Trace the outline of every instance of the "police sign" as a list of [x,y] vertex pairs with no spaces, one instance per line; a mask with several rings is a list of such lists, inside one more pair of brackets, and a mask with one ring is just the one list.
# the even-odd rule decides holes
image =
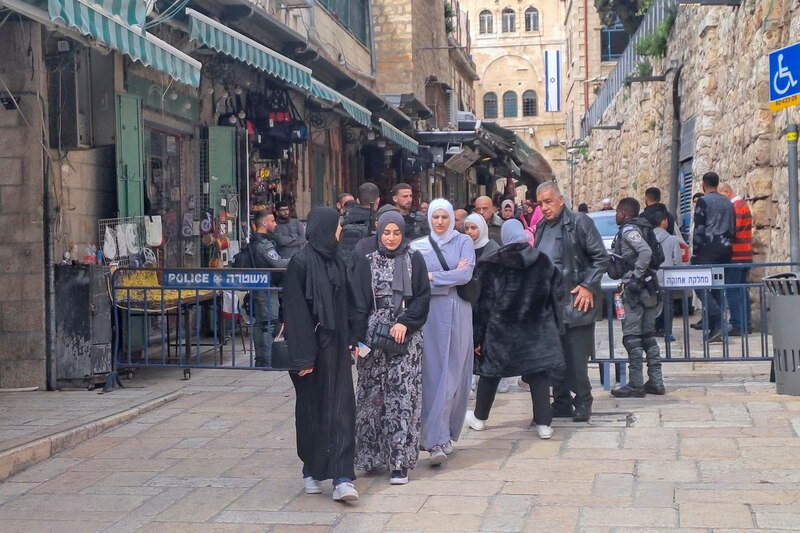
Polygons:
[[773,112],[800,104],[800,42],[769,53],[770,97],[770,108]]
[[262,289],[270,286],[270,273],[237,269],[228,271],[212,270],[165,270],[163,278],[163,287],[169,289],[235,289],[239,290],[252,289]]

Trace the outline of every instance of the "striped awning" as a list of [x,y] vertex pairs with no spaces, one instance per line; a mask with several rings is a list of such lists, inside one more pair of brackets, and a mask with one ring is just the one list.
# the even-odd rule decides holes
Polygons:
[[312,78],[310,69],[288,58],[202,14],[187,8],[185,13],[189,16],[190,38],[199,42],[208,47],[237,59],[278,79],[307,91],[312,91]]
[[364,126],[368,127],[372,125],[372,115],[370,111],[343,95],[317,80],[312,78],[312,94],[316,97],[336,104],[340,104],[344,109],[355,121]]
[[389,123],[385,120],[381,118],[379,120],[381,128],[382,134],[385,138],[406,149],[415,154],[419,154],[418,142],[401,131]]
[[176,80],[195,87],[199,87],[201,63],[162,40],[150,34],[121,22],[89,0],[48,0],[48,9],[51,20],[76,29],[84,36],[88,36],[99,43],[128,55],[134,60],[169,75]]
[[89,3],[94,4],[106,13],[111,15],[127,25],[132,26],[144,27],[146,20],[146,8],[147,2],[144,0],[90,0]]

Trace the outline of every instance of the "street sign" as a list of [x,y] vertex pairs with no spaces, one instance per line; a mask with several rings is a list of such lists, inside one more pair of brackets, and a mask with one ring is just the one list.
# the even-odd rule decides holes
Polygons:
[[216,270],[179,270],[175,271],[165,270],[163,278],[163,287],[169,289],[221,289],[228,288],[240,290],[249,289],[262,289],[270,286],[270,272],[264,272],[234,269],[223,272]]
[[715,268],[684,268],[671,270],[667,269],[663,271],[664,277],[663,286],[666,288],[689,288],[706,287],[714,285],[724,285],[724,268],[717,267]]
[[770,99],[770,108],[773,112],[800,104],[800,42],[769,53]]

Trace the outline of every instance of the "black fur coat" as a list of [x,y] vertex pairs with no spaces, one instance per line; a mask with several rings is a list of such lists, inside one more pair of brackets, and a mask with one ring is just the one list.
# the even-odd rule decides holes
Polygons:
[[558,315],[558,308],[555,304],[562,296],[561,275],[546,255],[524,243],[512,243],[480,259],[477,268],[477,275],[481,282],[481,293],[474,322],[474,340],[476,346],[481,346],[481,355],[475,357],[474,373],[480,376],[493,377],[506,377],[545,372],[555,379],[559,379],[563,374],[565,364],[560,336],[562,328]]

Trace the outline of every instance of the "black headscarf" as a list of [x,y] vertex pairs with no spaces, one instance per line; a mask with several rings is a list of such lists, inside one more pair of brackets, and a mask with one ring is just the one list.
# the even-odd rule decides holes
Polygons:
[[401,236],[405,234],[405,224],[403,216],[398,212],[394,211],[390,211],[382,214],[378,221],[377,234],[378,240],[379,252],[384,255],[395,259],[394,266],[392,287],[393,291],[393,300],[395,311],[398,312],[404,298],[409,298],[413,296],[413,292],[412,283],[407,261],[407,257],[408,241],[403,238],[399,246],[394,250],[388,250],[384,245],[381,237],[386,227],[390,224],[395,224],[400,230]]
[[312,302],[312,310],[323,329],[333,331],[337,329],[335,297],[344,297],[337,293],[345,287],[345,267],[338,253],[338,242],[336,235],[340,215],[335,209],[328,207],[316,207],[309,212],[306,236],[310,248],[308,268],[305,289],[305,297]]

